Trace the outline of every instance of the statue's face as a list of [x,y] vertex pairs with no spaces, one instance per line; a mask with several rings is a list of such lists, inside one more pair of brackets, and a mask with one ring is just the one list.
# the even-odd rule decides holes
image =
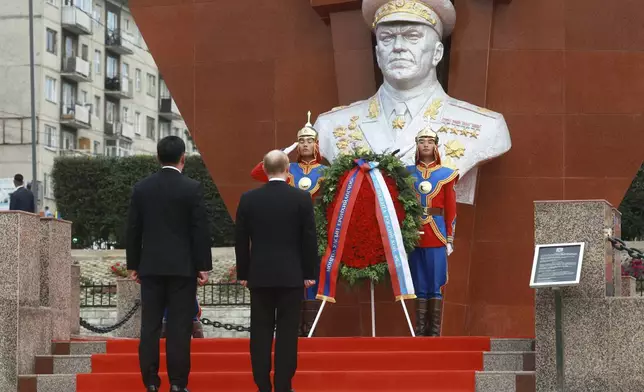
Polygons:
[[298,144],[299,154],[302,158],[314,158],[314,153],[315,139],[312,137],[303,137],[298,140]]
[[443,46],[437,33],[431,27],[422,24],[405,22],[387,23],[378,26],[375,33],[377,41],[376,50],[377,61],[385,79],[394,86],[399,82],[404,82],[412,87],[421,83],[427,79],[443,57]]

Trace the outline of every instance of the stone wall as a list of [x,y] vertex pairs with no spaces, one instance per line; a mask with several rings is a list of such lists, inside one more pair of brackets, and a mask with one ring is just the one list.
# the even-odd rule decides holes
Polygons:
[[[202,318],[206,318],[212,321],[217,321],[225,323],[248,326],[250,325],[250,307],[204,307],[202,310]],[[104,327],[114,325],[117,321],[117,312],[116,308],[81,308],[81,317],[92,325]],[[249,337],[249,333],[245,332],[228,331],[222,328],[218,329],[208,326],[204,326],[204,331],[205,337],[212,338],[230,338]],[[106,334],[99,334],[91,332],[81,327],[81,332],[83,335],[94,336],[113,337],[117,335],[113,332]]]
[[[81,282],[86,281],[92,281],[98,283],[111,284],[115,284],[117,277],[111,272],[110,268],[113,264],[118,263],[125,265],[126,260],[125,255],[125,250],[72,250],[72,258],[81,266]],[[230,269],[235,263],[234,248],[230,247],[224,248],[212,248],[213,268],[211,279],[212,282],[217,282],[224,279]]]
[[[580,285],[562,288],[562,324],[564,355],[565,390],[569,392],[625,392],[644,391],[644,377],[642,373],[642,359],[644,355],[644,339],[642,333],[642,320],[644,316],[644,297],[632,297],[633,292],[632,283],[626,284],[626,290],[622,290],[623,278],[615,273],[619,268],[620,254],[613,249],[606,237],[609,232],[620,237],[621,214],[606,201],[557,201],[535,202],[535,243],[540,244],[576,242],[584,242],[585,246]],[[536,364],[536,390],[542,392],[559,392],[557,385],[555,321],[555,303],[553,291],[549,289],[540,289],[536,291],[535,306]]]
[[[117,322],[117,312],[115,307],[113,308],[81,308],[79,316],[92,325],[95,326],[105,327],[113,325]],[[115,337],[114,332],[112,332],[105,334],[100,334],[89,331],[82,327],[80,331],[82,335],[93,336]]]

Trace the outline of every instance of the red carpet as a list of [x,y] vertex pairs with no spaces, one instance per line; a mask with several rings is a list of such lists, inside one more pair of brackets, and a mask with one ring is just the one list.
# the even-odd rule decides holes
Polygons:
[[[316,391],[380,391],[475,392],[475,371],[483,369],[483,352],[490,350],[490,337],[444,337],[440,338],[317,338],[300,340],[298,370],[293,387],[299,392]],[[257,391],[252,379],[248,350],[249,344],[247,339],[194,339],[193,343],[192,366],[189,388],[192,392],[237,391]],[[77,392],[142,391],[142,383],[138,371],[137,340],[108,340],[106,354],[92,355],[92,374],[79,374],[77,380]],[[165,356],[162,354],[161,372],[165,372]],[[167,390],[167,377],[163,374],[163,391]],[[162,353],[165,345],[162,340]]]

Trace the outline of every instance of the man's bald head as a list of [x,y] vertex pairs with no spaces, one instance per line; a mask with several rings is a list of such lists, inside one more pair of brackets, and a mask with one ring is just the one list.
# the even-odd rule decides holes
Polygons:
[[289,159],[287,154],[280,150],[273,150],[268,153],[264,156],[263,162],[264,170],[269,178],[272,177],[276,177],[285,176],[288,171]]

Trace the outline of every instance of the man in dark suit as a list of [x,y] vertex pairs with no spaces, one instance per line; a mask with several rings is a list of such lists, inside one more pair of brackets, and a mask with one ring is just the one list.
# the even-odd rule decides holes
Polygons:
[[127,267],[131,272],[131,277],[141,283],[142,318],[139,358],[143,382],[148,391],[158,391],[160,385],[159,372],[159,343],[164,312],[167,307],[166,348],[168,373],[172,391],[186,391],[190,369],[190,348],[197,283],[206,284],[212,265],[209,225],[205,206],[203,189],[200,183],[182,175],[185,159],[185,144],[181,138],[170,136],[159,141],[157,148],[158,159],[162,166],[161,170],[137,183],[134,187],[131,198],[126,238]]
[[298,334],[303,289],[315,284],[319,261],[317,253],[316,232],[312,201],[308,193],[288,185],[286,181],[288,175],[289,159],[284,152],[276,150],[268,153],[262,162],[269,181],[263,186],[242,195],[236,215],[236,252],[237,276],[240,283],[250,288],[251,296],[251,324],[250,351],[254,380],[261,392],[270,392],[272,388],[270,376],[271,368],[271,352],[275,327],[277,328],[275,347],[275,370],[274,383],[276,392],[292,391],[291,382],[297,367],[297,354]]
[[20,174],[16,174],[14,177],[14,185],[17,189],[11,194],[10,199],[10,205],[9,209],[16,211],[23,211],[32,213],[36,213],[35,200],[33,193],[29,190],[25,188],[24,183],[24,177]]

